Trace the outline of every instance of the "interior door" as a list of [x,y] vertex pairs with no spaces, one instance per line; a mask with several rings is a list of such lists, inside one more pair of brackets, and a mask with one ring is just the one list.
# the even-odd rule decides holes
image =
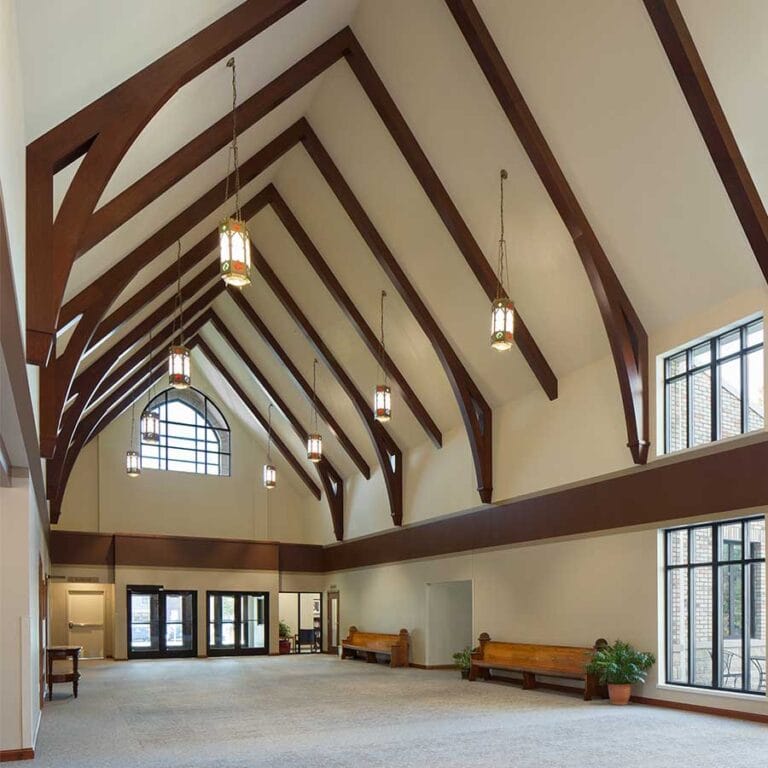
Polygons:
[[98,590],[69,589],[68,594],[68,614],[69,644],[82,646],[81,658],[104,658],[104,614],[105,608],[104,591]]
[[128,627],[128,658],[194,657],[197,653],[197,592],[193,590],[172,590],[166,591],[160,586],[142,586],[128,586],[127,593]]
[[337,654],[340,643],[339,632],[339,591],[334,592],[329,592],[327,596],[328,600],[328,652]]

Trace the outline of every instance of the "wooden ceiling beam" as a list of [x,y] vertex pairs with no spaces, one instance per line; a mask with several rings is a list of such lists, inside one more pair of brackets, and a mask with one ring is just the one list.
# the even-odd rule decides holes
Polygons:
[[383,361],[386,370],[395,385],[395,389],[409,408],[420,425],[437,448],[442,447],[442,434],[426,408],[411,387],[406,378],[385,350],[382,355],[381,343],[335,275],[274,185],[269,183],[267,190],[271,207],[328,291],[375,359]]
[[325,364],[355,407],[368,432],[374,446],[383,475],[389,501],[391,517],[395,525],[402,525],[403,509],[403,475],[402,452],[394,440],[374,417],[371,405],[359,390],[284,286],[253,242],[251,242],[252,262],[268,286],[302,332],[306,339]]
[[643,0],[646,8],[708,150],[765,279],[768,280],[768,217],[762,200],[751,176],[685,21],[677,0]]
[[412,284],[312,128],[308,123],[303,138],[304,147],[383,270],[398,292],[434,349],[452,388],[466,430],[474,464],[478,492],[483,503],[491,503],[493,486],[492,437],[492,410],[449,341]]
[[[132,143],[159,110],[181,87],[300,5],[304,0],[247,0],[237,7],[27,146],[27,249],[29,274],[46,275],[46,280],[27,280],[27,357],[31,364],[46,365],[54,345],[58,312],[72,266],[88,222],[112,175]],[[54,218],[53,175],[67,165],[85,155]]]
[[239,290],[230,287],[227,293],[253,328],[262,338],[302,391],[309,402],[315,400],[319,416],[324,420],[333,434],[345,450],[350,458],[366,479],[370,479],[370,468],[362,455],[324,403],[321,397],[313,398],[312,387],[300,372],[289,356],[248,301]]
[[472,0],[445,0],[447,5],[517,136],[573,240],[591,284],[609,340],[620,387],[630,451],[635,463],[644,464],[647,460],[649,445],[649,413],[648,348],[647,333],[612,267],[609,260],[524,99],[491,35]]
[[[259,410],[244,390],[229,371],[206,343],[201,338],[198,343],[199,349],[218,371],[265,431],[269,431],[269,424],[267,419]],[[294,455],[276,432],[272,430],[272,439],[278,449],[286,460],[317,500],[322,500],[321,491],[309,475],[305,468]]]
[[[294,432],[306,446],[308,438],[308,432],[297,417],[226,325],[213,310],[211,316],[211,325],[224,340],[290,424]],[[319,462],[315,465],[321,480],[329,506],[335,536],[338,541],[343,540],[343,530],[344,518],[343,513],[344,479],[324,454]]]

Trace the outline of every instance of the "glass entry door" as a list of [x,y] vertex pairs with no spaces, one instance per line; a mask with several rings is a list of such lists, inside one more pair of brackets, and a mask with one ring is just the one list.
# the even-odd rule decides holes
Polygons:
[[267,654],[269,651],[268,592],[236,592],[208,591],[207,596],[207,651],[209,656]]
[[128,658],[141,658],[190,657],[197,655],[197,592],[192,590],[165,590],[160,586],[129,586],[127,590],[128,634]]

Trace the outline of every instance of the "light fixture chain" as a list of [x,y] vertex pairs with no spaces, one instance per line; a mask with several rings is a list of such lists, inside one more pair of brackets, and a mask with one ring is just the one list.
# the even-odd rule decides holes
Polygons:
[[318,418],[317,417],[317,398],[316,391],[317,369],[318,362],[317,359],[314,359],[313,366],[313,414],[314,432],[317,433]]
[[268,409],[268,438],[267,457],[268,463],[271,463],[271,453],[272,431],[272,413],[273,405],[274,404],[270,403]]
[[497,300],[508,295],[507,277],[508,273],[507,254],[507,250],[505,237],[504,216],[504,181],[508,178],[508,174],[506,170],[502,169],[500,173],[500,233],[498,253],[497,284]]
[[[234,165],[235,203],[235,218],[241,221],[240,196],[240,185],[237,124],[237,92],[236,69],[235,57],[233,57],[228,60],[227,64],[232,70],[232,154]],[[229,172],[226,180],[228,185]]]
[[151,364],[153,348],[152,347],[152,329],[150,326],[149,333],[149,342],[147,363],[148,365],[147,381],[148,393],[148,399],[147,410],[149,411],[151,402],[152,376]]
[[135,431],[135,400],[131,406],[131,424],[130,441],[131,451],[134,447]]
[[384,304],[387,294],[385,290],[382,289],[380,299],[380,367],[383,374],[384,384],[386,385],[388,381],[388,373],[386,363],[385,334],[384,325]]
[[181,285],[181,242],[179,239],[177,249],[177,291],[178,313],[178,321],[179,325],[178,332],[179,345],[183,346],[183,301]]

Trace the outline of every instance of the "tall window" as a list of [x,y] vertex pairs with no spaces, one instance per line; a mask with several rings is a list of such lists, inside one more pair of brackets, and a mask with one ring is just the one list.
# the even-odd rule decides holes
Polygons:
[[761,318],[727,331],[668,356],[664,359],[665,437],[665,452],[671,452],[764,428],[763,322]]
[[160,414],[160,444],[154,445],[141,441],[141,468],[188,472],[212,475],[230,475],[230,431],[227,423],[219,409],[202,393],[192,388],[181,390],[169,388],[154,398],[149,406]]
[[697,687],[766,694],[766,593],[765,570],[765,517],[753,517],[739,520],[677,528],[665,531],[666,621],[666,679],[668,683]]

